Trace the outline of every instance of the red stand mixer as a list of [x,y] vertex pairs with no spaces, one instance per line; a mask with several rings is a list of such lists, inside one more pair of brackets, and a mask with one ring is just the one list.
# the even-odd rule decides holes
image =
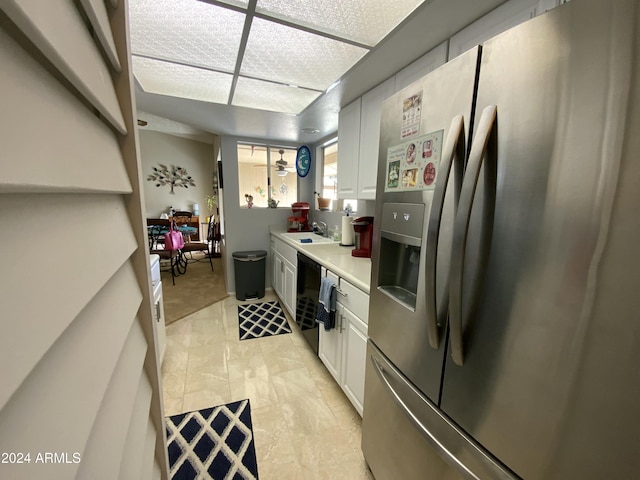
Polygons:
[[293,215],[288,217],[289,226],[288,228],[288,232],[307,232],[311,230],[308,219],[310,207],[308,202],[296,202],[291,205]]

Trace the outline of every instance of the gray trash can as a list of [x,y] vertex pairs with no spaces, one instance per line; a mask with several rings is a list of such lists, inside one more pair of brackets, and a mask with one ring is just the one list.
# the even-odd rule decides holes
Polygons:
[[263,250],[257,250],[255,251],[242,251],[233,253],[235,275],[236,297],[239,300],[244,300],[248,298],[262,298],[265,294],[265,269],[267,252]]

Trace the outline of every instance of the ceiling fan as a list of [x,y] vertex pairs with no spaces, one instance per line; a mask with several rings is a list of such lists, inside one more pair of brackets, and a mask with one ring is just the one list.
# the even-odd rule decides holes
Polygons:
[[294,171],[291,169],[287,168],[288,162],[283,159],[284,150],[282,149],[281,149],[277,152],[281,154],[281,158],[275,162],[276,174],[278,176],[285,177],[290,171]]
[[[274,162],[271,162],[271,168],[275,169],[275,175],[282,177],[286,176],[290,172],[295,173],[295,167],[288,167],[288,163],[283,157],[285,150],[281,149],[277,151],[280,155],[280,159]],[[265,158],[263,163],[254,164],[254,167],[261,168],[267,168],[266,160]]]

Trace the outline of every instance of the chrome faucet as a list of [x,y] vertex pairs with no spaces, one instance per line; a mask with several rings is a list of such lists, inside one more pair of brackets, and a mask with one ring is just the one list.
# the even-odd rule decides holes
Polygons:
[[314,231],[315,232],[320,235],[324,237],[328,237],[328,228],[326,223],[321,221],[315,222],[315,220],[312,224]]

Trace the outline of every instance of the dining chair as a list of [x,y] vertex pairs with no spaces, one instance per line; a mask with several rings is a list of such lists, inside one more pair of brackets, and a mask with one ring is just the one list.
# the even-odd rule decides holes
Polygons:
[[[210,262],[211,270],[214,271],[212,260],[213,254],[212,250],[212,246],[214,227],[214,221],[213,216],[209,220],[207,238],[205,242],[186,242],[182,250],[184,252],[199,252],[197,251],[205,252],[206,256]],[[198,259],[193,259],[192,253],[190,256],[192,260],[197,261],[201,261]]]
[[171,220],[167,219],[151,218],[147,218],[147,229],[149,240],[149,249],[150,253],[158,254],[162,260],[170,260],[170,268],[172,276],[172,284],[175,285],[175,277],[180,275],[186,273],[187,263],[186,258],[181,250],[176,251],[167,249],[165,245],[165,234],[170,230]]
[[152,218],[147,218],[147,230],[149,242],[149,247],[150,253],[153,250],[160,250],[164,249],[164,235],[169,230],[170,224],[170,219]]

